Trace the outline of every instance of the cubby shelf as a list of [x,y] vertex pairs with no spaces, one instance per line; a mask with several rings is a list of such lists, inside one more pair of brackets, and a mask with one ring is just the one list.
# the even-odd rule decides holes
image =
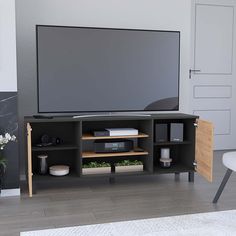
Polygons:
[[168,168],[164,168],[159,166],[154,166],[154,173],[157,174],[164,174],[175,173],[188,172],[192,169],[193,172],[194,170],[194,168],[192,167],[188,167],[182,164],[178,163],[175,163],[171,165],[172,166]]
[[114,157],[131,156],[135,156],[148,155],[148,152],[144,151],[133,151],[127,152],[111,153],[96,153],[92,151],[86,151],[82,153],[82,158],[95,158],[110,157]]
[[110,139],[122,139],[137,138],[146,138],[150,136],[148,135],[140,132],[138,135],[133,135],[117,136],[96,136],[96,137],[89,133],[83,134],[82,136],[82,140],[95,140]]
[[74,145],[59,145],[55,146],[50,146],[40,147],[34,146],[32,147],[32,151],[38,152],[43,151],[49,151],[64,150],[73,150],[78,149],[78,146]]
[[50,183],[48,182],[57,183],[55,182],[61,183],[65,182],[78,181],[78,174],[75,173],[75,171],[70,171],[70,174],[63,176],[53,176],[49,174],[44,175],[34,174],[33,177],[34,182],[39,183]]
[[167,142],[158,142],[154,143],[154,146],[162,146],[177,145],[182,145],[191,144],[191,141],[187,141],[177,142],[169,141]]

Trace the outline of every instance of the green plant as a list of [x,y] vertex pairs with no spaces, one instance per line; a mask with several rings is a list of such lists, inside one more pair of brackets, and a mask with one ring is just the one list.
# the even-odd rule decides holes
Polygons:
[[95,168],[106,167],[110,167],[110,163],[104,162],[90,162],[87,164],[83,164],[83,166],[81,167],[86,168]]
[[115,166],[125,166],[138,165],[142,165],[144,164],[140,161],[136,160],[124,160],[115,164],[117,165]]

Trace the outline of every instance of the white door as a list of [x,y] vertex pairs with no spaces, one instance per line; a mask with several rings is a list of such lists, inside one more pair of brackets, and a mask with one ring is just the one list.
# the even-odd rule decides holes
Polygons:
[[214,126],[214,149],[236,149],[236,49],[236,0],[194,0],[192,7],[192,40],[192,66],[190,69],[197,71],[190,71],[191,97],[191,104],[190,108],[193,114],[199,115],[201,119],[210,120]]

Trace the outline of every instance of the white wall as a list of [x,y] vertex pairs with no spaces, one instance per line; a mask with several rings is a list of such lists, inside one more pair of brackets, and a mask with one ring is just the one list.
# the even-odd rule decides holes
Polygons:
[[37,113],[36,86],[36,66],[35,43],[35,24],[67,25],[128,28],[154,29],[167,30],[181,30],[181,64],[180,87],[180,110],[184,112],[188,111],[188,82],[189,59],[190,37],[191,1],[189,0],[96,0],[16,0],[17,14],[17,34],[18,50],[19,102],[20,106],[24,104],[25,110],[22,115],[29,115]]
[[17,91],[17,86],[16,65],[16,41],[15,18],[15,0],[0,0],[0,91],[2,92]]
[[[32,115],[37,114],[37,87],[36,72],[35,25],[40,24],[86,26],[120,28],[134,28],[145,29],[168,30],[177,30],[181,31],[181,63],[180,86],[180,111],[184,112],[188,112],[189,82],[188,76],[190,52],[191,0],[16,0],[17,43],[18,79],[18,97],[20,125],[20,135],[23,141],[24,137],[22,132],[23,128],[23,117],[27,115]],[[24,145],[20,144],[20,149],[22,172],[24,168]]]

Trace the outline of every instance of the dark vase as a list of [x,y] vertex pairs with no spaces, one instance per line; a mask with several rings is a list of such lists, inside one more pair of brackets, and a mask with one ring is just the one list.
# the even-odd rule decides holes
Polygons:
[[1,190],[3,186],[3,182],[5,171],[5,166],[6,165],[2,164],[2,162],[4,159],[3,158],[4,154],[2,149],[0,149],[0,157],[1,161],[0,165],[0,192],[1,194]]
[[5,170],[4,166],[0,164],[0,194],[1,192],[1,191],[3,183],[3,179],[5,171]]

